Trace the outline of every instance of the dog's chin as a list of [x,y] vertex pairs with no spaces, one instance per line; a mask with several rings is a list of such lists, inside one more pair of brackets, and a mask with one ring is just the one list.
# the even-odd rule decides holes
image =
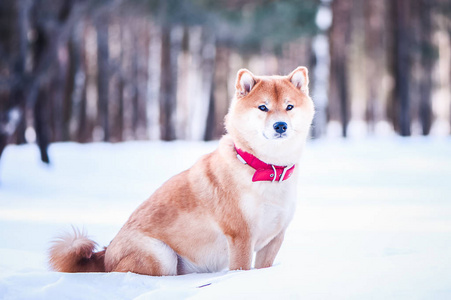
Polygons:
[[286,133],[276,133],[270,134],[268,135],[263,132],[263,137],[268,140],[283,140],[288,138],[288,134]]

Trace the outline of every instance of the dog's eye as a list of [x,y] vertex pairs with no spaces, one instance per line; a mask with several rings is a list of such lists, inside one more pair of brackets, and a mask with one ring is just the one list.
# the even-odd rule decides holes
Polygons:
[[261,105],[257,107],[259,108],[257,109],[261,109],[259,110],[266,112],[268,111],[268,109],[265,105]]
[[288,105],[286,109],[288,111],[293,109],[295,107],[292,105]]

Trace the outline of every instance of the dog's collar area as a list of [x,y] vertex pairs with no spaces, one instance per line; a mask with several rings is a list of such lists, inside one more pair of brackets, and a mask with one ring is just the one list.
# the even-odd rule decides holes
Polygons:
[[258,158],[251,154],[235,147],[237,154],[237,158],[244,164],[246,164],[256,170],[253,176],[252,180],[253,182],[260,181],[269,181],[273,182],[277,181],[280,182],[289,179],[294,171],[295,165],[287,166],[278,166],[266,163],[258,159]]

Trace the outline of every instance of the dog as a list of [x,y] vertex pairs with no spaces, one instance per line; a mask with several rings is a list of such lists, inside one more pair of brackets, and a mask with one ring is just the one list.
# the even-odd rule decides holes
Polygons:
[[309,81],[307,68],[299,67],[286,76],[257,76],[245,69],[238,70],[236,81],[236,91],[225,119],[226,134],[220,139],[218,148],[213,152],[204,156],[189,169],[171,178],[135,210],[108,247],[95,253],[96,243],[77,230],[56,240],[50,249],[49,263],[53,270],[64,272],[130,272],[147,275],[158,276],[213,272],[224,270],[251,270],[254,252],[256,253],[254,268],[271,267],[284,239],[284,234],[293,216],[297,200],[296,189],[299,168],[297,164],[303,151],[314,115],[314,105],[309,95],[308,86]]

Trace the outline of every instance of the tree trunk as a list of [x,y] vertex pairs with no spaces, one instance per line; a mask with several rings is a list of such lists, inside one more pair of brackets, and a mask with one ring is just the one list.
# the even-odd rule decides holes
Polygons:
[[148,74],[146,90],[146,114],[147,134],[151,140],[159,139],[161,133],[159,119],[160,119],[159,102],[160,96],[161,76],[162,63],[161,65],[162,45],[161,27],[153,23],[149,23],[149,28],[150,40],[148,46],[148,53],[147,72]]
[[397,128],[402,136],[410,136],[411,132],[410,103],[409,95],[410,71],[410,58],[409,54],[411,47],[411,41],[409,25],[410,13],[410,0],[396,0],[391,3],[393,3],[393,20],[395,20],[394,37],[394,44],[395,92],[395,112],[397,115]]
[[[90,61],[96,61],[90,56],[93,56],[93,52],[88,45],[89,45],[89,40],[94,30],[93,26],[87,22],[80,33],[81,35],[81,68],[83,71],[83,84],[80,91],[80,101],[79,114],[77,119],[79,125],[76,133],[78,142],[86,143],[92,140],[92,131],[93,123],[89,114],[88,113],[88,103],[89,91],[96,79],[96,74]],[[92,44],[95,44],[92,37]]]
[[161,73],[160,98],[160,120],[161,138],[166,141],[174,140],[176,136],[175,124],[176,106],[177,78],[177,59],[181,49],[181,34],[179,34],[178,29],[166,24],[162,29],[161,64]]
[[213,84],[214,83],[212,97],[213,98],[211,112],[211,117],[208,118],[207,127],[207,134],[206,139],[216,139],[221,137],[225,133],[224,118],[227,113],[231,97],[228,94],[228,80],[230,72],[229,62],[230,56],[230,49],[223,47],[217,47],[216,54],[215,70]]
[[351,11],[351,0],[336,0],[332,2],[332,7],[333,21],[330,33],[330,39],[331,45],[330,49],[331,53],[330,80],[330,98],[329,114],[331,119],[340,119],[342,126],[342,136],[347,137],[347,128],[349,120],[349,104],[348,81],[348,57],[350,37]]
[[26,95],[25,90],[26,72],[25,67],[27,52],[28,41],[27,34],[29,26],[28,14],[32,4],[28,1],[20,0],[18,1],[6,1],[0,5],[0,51],[1,59],[11,66],[8,72],[1,72],[0,79],[12,82],[8,90],[0,92],[0,158],[7,144],[11,141],[16,132],[18,137],[16,142],[23,142],[25,126],[25,109]]
[[205,140],[207,121],[210,109],[209,107],[212,100],[212,84],[214,73],[215,51],[216,53],[214,36],[211,35],[208,29],[198,26],[191,28],[189,36],[189,49],[191,57],[191,63],[188,74],[188,94],[189,104],[187,114],[189,123],[187,135],[188,139],[197,140]]
[[78,129],[76,134],[77,136],[77,141],[81,143],[85,143],[89,141],[91,136],[89,133],[88,129],[87,102],[87,88],[86,90],[87,82],[83,87],[82,94],[79,111],[80,111],[78,118],[78,125],[79,123]]
[[131,40],[133,47],[131,50],[132,54],[131,65],[131,74],[130,74],[133,79],[131,83],[132,95],[132,105],[133,103],[132,112],[132,128],[134,135],[135,139],[139,138],[139,134],[138,134],[140,122],[140,116],[141,110],[140,112],[139,85],[139,69],[138,60],[139,52],[138,45],[136,40],[136,36],[133,36]]
[[[202,53],[201,84],[202,82],[201,90],[202,92],[201,105],[206,107],[203,112],[203,116],[199,117],[199,122],[202,126],[200,131],[202,134],[201,138],[204,140],[208,140],[212,139],[212,137],[214,126],[211,126],[208,121],[210,112],[213,114],[215,110],[214,102],[213,89],[213,84],[215,65],[216,49],[215,36],[208,31],[210,30],[204,30],[202,38],[203,42]],[[212,122],[214,121],[213,116],[212,117]]]
[[81,115],[84,114],[85,97],[86,79],[86,72],[84,66],[84,56],[83,49],[84,45],[83,41],[85,25],[85,21],[81,21],[80,23],[75,26],[73,36],[70,42],[72,43],[73,51],[74,61],[76,65],[76,71],[74,81],[74,89],[71,98],[71,117],[69,121],[69,137],[71,141],[78,140],[79,136],[78,134],[79,132],[78,128],[83,124],[80,123],[81,119]]
[[[52,73],[53,70],[49,70],[47,75],[41,82],[35,81],[28,92],[28,98],[27,105],[33,110],[34,120],[34,127],[35,127],[37,143],[40,150],[41,160],[46,163],[49,163],[48,146],[50,142],[48,120],[49,122],[49,109],[48,105],[49,91],[49,82],[53,76]],[[34,70],[35,72],[39,72],[39,67],[43,67],[47,62],[46,61],[47,52],[49,48],[56,48],[56,40],[47,32],[45,27],[34,19],[37,36],[35,44],[34,42],[33,52],[34,64],[38,70]]]
[[420,11],[420,23],[421,37],[420,41],[421,57],[421,66],[422,64],[420,87],[420,109],[419,114],[421,125],[423,135],[428,135],[430,132],[432,124],[432,110],[431,105],[432,81],[433,57],[434,55],[432,41],[432,35],[431,12],[432,0],[419,0]]
[[103,130],[103,141],[110,141],[109,114],[109,78],[110,80],[109,71],[108,27],[108,17],[105,15],[99,18],[96,28],[97,28],[97,47],[98,51],[97,55],[98,75],[98,124]]
[[41,88],[40,88],[34,108],[34,118],[36,133],[37,143],[40,150],[41,160],[46,163],[50,163],[48,152],[49,139],[48,116],[48,110],[49,112],[48,103],[48,87],[46,86]]
[[311,95],[314,95],[315,109],[315,115],[311,129],[312,138],[319,138],[327,133],[327,112],[329,99],[327,94],[329,86],[330,58],[330,44],[325,32],[322,32],[312,39],[312,52],[310,62],[313,68],[313,72],[309,72],[311,77],[313,77],[311,91]]
[[62,137],[61,137],[63,141],[70,141],[70,123],[72,115],[72,110],[73,96],[75,88],[76,82],[76,75],[79,63],[79,60],[77,56],[77,46],[73,40],[74,36],[74,31],[68,43],[68,62],[67,71],[66,86],[64,94],[64,99],[62,107]]
[[384,37],[384,19],[385,15],[384,2],[380,1],[365,1],[365,42],[366,64],[366,79],[367,95],[366,118],[370,132],[374,132],[376,124],[384,119],[385,103],[385,99],[382,98],[384,88],[383,83],[385,60]]

